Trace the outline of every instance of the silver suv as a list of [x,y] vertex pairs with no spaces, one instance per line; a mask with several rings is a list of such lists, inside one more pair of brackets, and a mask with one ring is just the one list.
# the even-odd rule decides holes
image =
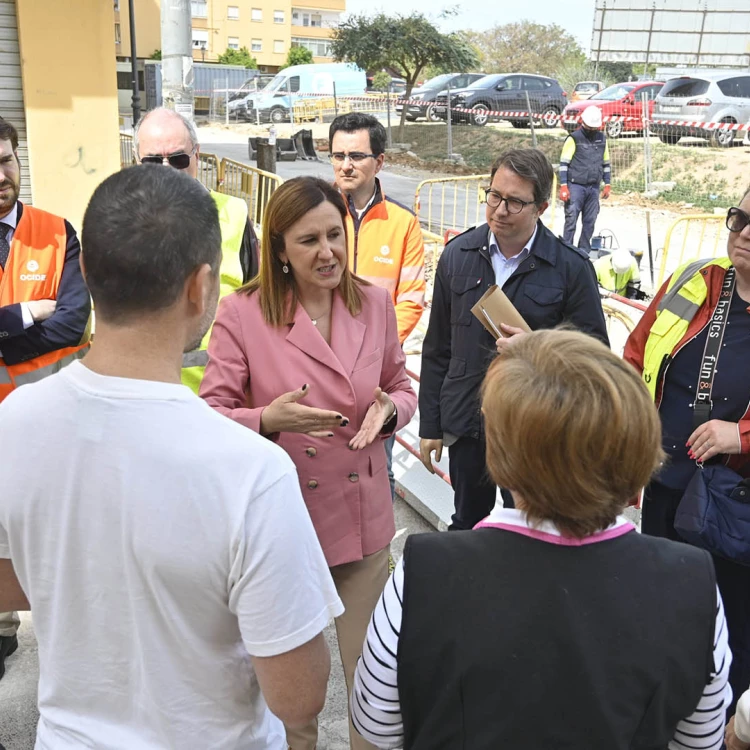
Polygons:
[[723,73],[676,77],[667,81],[656,98],[651,129],[665,143],[675,144],[684,136],[707,138],[713,146],[730,147],[737,136],[737,130],[705,127],[709,123],[721,123],[745,125],[750,121],[750,74],[744,73],[730,74]]

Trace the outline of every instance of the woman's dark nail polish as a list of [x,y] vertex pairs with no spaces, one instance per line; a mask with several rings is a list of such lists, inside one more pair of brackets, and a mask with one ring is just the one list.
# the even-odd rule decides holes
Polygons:
[[345,427],[349,424],[349,420],[347,419],[343,419],[342,423],[341,421],[341,426],[344,427]]

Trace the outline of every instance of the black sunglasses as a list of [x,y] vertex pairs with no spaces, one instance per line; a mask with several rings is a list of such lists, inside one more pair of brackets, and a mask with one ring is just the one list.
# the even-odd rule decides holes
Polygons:
[[726,225],[730,232],[740,233],[750,222],[750,215],[738,207],[731,207],[728,211],[726,221]]
[[170,166],[179,170],[184,170],[189,166],[192,155],[192,153],[177,153],[164,157],[156,155],[154,156],[146,156],[141,158],[141,164],[155,164],[159,165],[163,164],[165,158]]

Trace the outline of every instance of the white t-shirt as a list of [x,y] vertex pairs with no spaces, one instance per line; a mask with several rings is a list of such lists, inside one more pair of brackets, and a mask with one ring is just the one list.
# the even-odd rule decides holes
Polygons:
[[91,746],[101,750],[267,750],[286,749],[283,726],[265,704],[249,657],[283,654],[309,641],[343,610],[302,498],[293,462],[279,447],[215,412],[183,385],[100,376],[77,361],[58,374],[13,392],[0,406],[0,557],[10,557],[32,608],[40,658],[38,750],[64,750]]

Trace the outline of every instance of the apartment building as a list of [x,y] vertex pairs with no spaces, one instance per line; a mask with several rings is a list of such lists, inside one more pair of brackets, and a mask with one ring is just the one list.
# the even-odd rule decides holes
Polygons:
[[[289,49],[296,45],[311,50],[315,62],[332,62],[329,41],[331,30],[339,21],[346,9],[346,0],[191,0],[193,57],[196,62],[215,62],[226,50],[246,47],[256,59],[261,70],[274,73],[285,62]],[[135,0],[137,54],[138,58],[149,58],[160,45],[160,11],[159,0]],[[130,44],[127,0],[115,0],[115,46],[118,59],[130,57]]]

